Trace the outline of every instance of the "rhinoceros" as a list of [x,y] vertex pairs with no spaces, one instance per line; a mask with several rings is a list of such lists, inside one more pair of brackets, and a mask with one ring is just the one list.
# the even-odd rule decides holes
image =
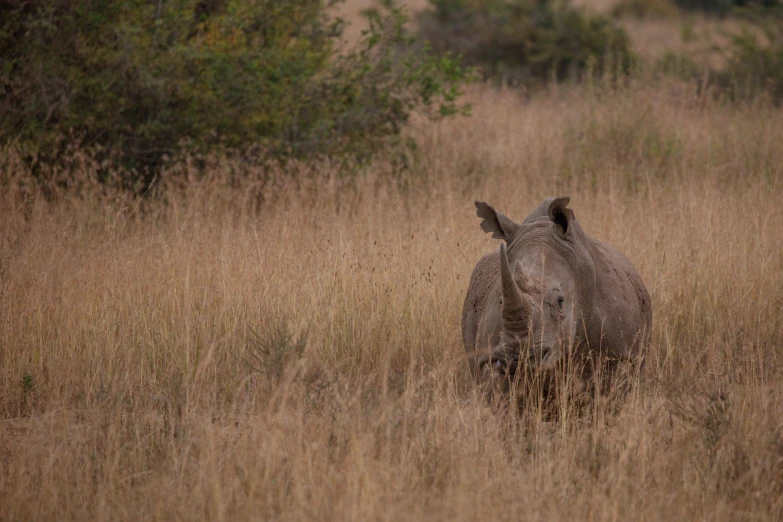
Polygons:
[[[477,381],[487,383],[492,396],[508,396],[515,376],[534,376],[542,382],[542,376],[555,374],[558,368],[577,367],[577,388],[595,390],[591,385],[600,380],[602,390],[608,385],[621,362],[631,363],[631,368],[640,368],[650,340],[652,321],[652,309],[649,295],[637,271],[628,259],[616,249],[585,234],[569,205],[569,197],[547,198],[521,223],[516,223],[484,202],[475,202],[482,230],[503,241],[498,249],[484,256],[473,271],[464,303],[462,321],[463,341],[473,375]],[[598,367],[602,369],[600,379],[595,379]]]

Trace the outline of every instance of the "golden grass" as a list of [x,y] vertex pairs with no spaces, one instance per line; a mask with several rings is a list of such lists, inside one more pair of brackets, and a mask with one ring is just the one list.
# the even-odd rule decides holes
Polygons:
[[[725,107],[669,86],[637,86],[610,93],[583,88],[563,89],[531,99],[481,86],[471,89],[474,117],[412,129],[422,144],[417,173],[395,178],[381,161],[353,181],[338,177],[334,165],[291,168],[257,209],[252,181],[227,189],[231,163],[211,163],[200,180],[193,165],[179,167],[195,179],[183,189],[172,187],[165,203],[140,203],[89,187],[45,201],[10,151],[1,153],[0,259],[0,520],[371,520],[443,519],[458,520],[753,520],[783,517],[783,256],[783,147],[783,112],[765,106]],[[482,198],[519,220],[543,198],[565,193],[585,231],[624,250],[640,271],[654,302],[654,338],[644,377],[616,416],[602,412],[553,424],[532,418],[517,422],[493,412],[474,396],[460,342],[461,305],[473,265],[497,243],[480,231],[472,202]],[[273,330],[284,323],[294,342],[307,334],[301,359],[291,350],[278,362],[253,358],[284,344]],[[88,180],[90,166],[77,169]]]

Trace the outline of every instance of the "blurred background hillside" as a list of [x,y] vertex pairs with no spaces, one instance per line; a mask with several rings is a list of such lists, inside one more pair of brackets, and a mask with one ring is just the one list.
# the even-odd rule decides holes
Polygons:
[[777,0],[593,0],[444,0],[383,1],[250,0],[55,2],[10,0],[0,3],[0,145],[20,156],[36,178],[68,184],[68,159],[77,148],[99,164],[100,180],[130,191],[150,193],[165,170],[187,154],[240,157],[250,166],[327,157],[352,164],[365,164],[382,153],[402,169],[415,164],[415,145],[405,133],[411,118],[423,116],[434,121],[470,112],[461,97],[469,83],[476,80],[511,88],[528,97],[558,84],[591,84],[601,78],[605,86],[669,78],[714,98],[743,102],[766,97],[774,104],[783,99],[783,9]]

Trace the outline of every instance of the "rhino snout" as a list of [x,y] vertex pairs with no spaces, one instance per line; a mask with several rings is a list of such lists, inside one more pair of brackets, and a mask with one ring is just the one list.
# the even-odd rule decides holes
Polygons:
[[[550,346],[543,346],[537,350],[531,350],[526,354],[521,356],[517,353],[511,354],[504,354],[500,353],[491,356],[489,360],[491,369],[501,375],[508,374],[512,376],[523,366],[535,371],[544,372],[554,369],[558,359],[558,350]],[[522,359],[522,365],[519,364]]]
[[537,359],[537,369],[540,371],[545,372],[553,370],[557,364],[560,357],[561,350],[551,347],[547,347],[541,349],[540,355]]
[[507,375],[505,374],[515,375],[519,363],[519,354],[513,354],[508,355],[504,354],[497,354],[490,357],[490,362],[492,370],[499,373],[501,375]]

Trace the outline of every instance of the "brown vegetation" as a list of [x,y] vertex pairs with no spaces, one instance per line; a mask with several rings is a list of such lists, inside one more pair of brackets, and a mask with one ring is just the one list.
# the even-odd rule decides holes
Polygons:
[[[228,189],[232,163],[210,163],[201,175],[194,165],[179,165],[163,201],[125,199],[89,182],[93,167],[75,151],[75,167],[86,181],[79,192],[40,191],[25,175],[25,166],[7,149],[0,159],[0,519],[361,520],[376,519],[541,520],[600,519],[637,520],[780,519],[783,514],[783,234],[783,112],[766,106],[725,106],[672,86],[635,84],[621,91],[565,87],[530,100],[479,85],[470,92],[474,116],[411,130],[422,142],[420,164],[402,176],[380,161],[354,180],[340,177],[334,165],[288,168],[279,182],[257,188],[252,177]],[[585,231],[627,253],[649,288],[655,311],[651,353],[642,379],[616,415],[598,411],[584,418],[544,422],[536,413],[517,421],[494,413],[475,397],[458,332],[462,302],[474,262],[497,244],[480,231],[472,200],[488,200],[519,220],[544,197],[567,194]]]

